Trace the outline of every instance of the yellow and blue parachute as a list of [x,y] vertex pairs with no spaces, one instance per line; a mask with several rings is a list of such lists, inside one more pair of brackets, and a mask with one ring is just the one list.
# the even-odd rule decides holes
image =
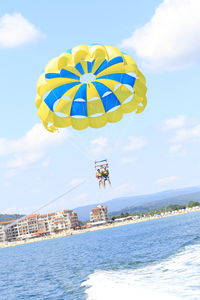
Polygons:
[[37,113],[46,129],[50,131],[55,131],[59,128],[70,126],[79,131],[88,127],[99,128],[104,126],[109,122],[116,122],[120,121],[124,113],[128,113],[132,112],[141,113],[146,106],[147,101],[146,96],[146,81],[144,76],[138,68],[135,62],[132,58],[115,47],[109,46],[105,46],[98,44],[92,45],[80,45],[51,60],[47,65],[44,72],[39,78],[37,84],[37,93],[35,103],[38,110]]

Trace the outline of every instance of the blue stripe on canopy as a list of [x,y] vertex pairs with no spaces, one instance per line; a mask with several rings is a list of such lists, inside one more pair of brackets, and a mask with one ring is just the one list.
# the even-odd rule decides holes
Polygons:
[[[73,100],[71,108],[70,116],[76,116],[74,115],[80,116],[78,115],[87,116],[87,107],[86,103],[87,91],[87,84],[82,84],[76,93]],[[81,101],[73,101],[80,98],[85,100],[85,102]]]
[[89,62],[88,60],[87,65],[88,69],[88,73],[91,73],[93,65],[94,65],[95,60],[91,61],[93,62]]
[[100,72],[107,68],[108,62],[107,60],[104,60],[99,67],[95,72],[94,74],[96,75]]
[[53,111],[53,107],[55,102],[59,99],[70,89],[78,84],[81,84],[78,82],[75,82],[71,83],[65,84],[56,88],[52,90],[44,100],[44,101],[47,105],[51,111]]
[[117,56],[119,57],[116,57],[112,59],[109,61],[105,60],[96,71],[95,74],[97,74],[104,70],[105,69],[115,64],[123,62],[123,58],[121,56]]
[[81,63],[79,63],[75,65],[75,68],[82,74],[84,74],[84,71],[82,67]]
[[136,78],[129,75],[125,73],[124,73],[122,77],[122,81],[120,81],[124,84],[127,84],[133,87],[135,83],[136,79]]
[[101,83],[96,81],[95,81],[92,83],[96,88],[100,97],[101,99],[102,97],[106,92],[111,91],[108,87]]
[[87,98],[86,94],[87,88],[87,84],[83,83],[85,84],[82,84],[76,93],[74,97],[74,100],[80,98],[85,100],[86,102],[86,96]]
[[105,75],[98,78],[99,79],[108,79],[120,82],[120,83],[127,84],[133,87],[135,82],[136,78],[129,75],[125,73],[112,73],[114,74]]
[[57,77],[62,78],[66,78],[79,79],[80,77],[73,73],[67,70],[63,69],[62,68],[60,73],[49,73],[45,74],[45,77],[46,79],[59,78]]
[[80,77],[73,73],[67,70],[63,69],[61,69],[61,73],[60,71],[61,77],[71,78],[75,79],[79,79]]
[[[105,110],[106,112],[117,106],[119,106],[121,104],[119,100],[118,99],[108,87],[103,84],[99,82],[96,81],[92,83],[96,88],[98,92],[102,102]],[[103,96],[107,91],[111,92],[111,93],[104,97]]]
[[121,56],[117,56],[119,57],[116,57],[112,59],[109,61],[108,62],[108,67],[112,66],[113,65],[118,63],[123,62],[123,58]]
[[47,79],[57,78],[60,77],[60,73],[46,73],[45,76],[46,80]]
[[73,102],[72,105],[71,109],[70,116],[87,116],[87,106],[86,102],[76,101],[77,102]]

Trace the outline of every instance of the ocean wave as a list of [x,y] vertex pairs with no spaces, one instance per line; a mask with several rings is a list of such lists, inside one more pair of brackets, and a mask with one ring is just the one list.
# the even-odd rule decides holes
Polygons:
[[86,289],[87,300],[109,300],[113,299],[117,300],[126,299],[144,299],[155,300],[159,299],[166,300],[176,300],[181,299],[196,300],[200,299],[200,244],[198,243],[186,247],[180,252],[165,260],[133,270],[109,271],[97,271],[91,274],[88,279],[82,284]]

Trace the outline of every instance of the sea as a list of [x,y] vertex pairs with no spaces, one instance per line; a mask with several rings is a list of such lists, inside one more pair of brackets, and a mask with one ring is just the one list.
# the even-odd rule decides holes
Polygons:
[[200,299],[200,211],[186,214],[102,230],[28,244],[0,249],[0,300],[34,299],[39,300],[83,300],[113,300],[136,299],[155,300],[159,299],[166,300],[184,299],[195,300]]

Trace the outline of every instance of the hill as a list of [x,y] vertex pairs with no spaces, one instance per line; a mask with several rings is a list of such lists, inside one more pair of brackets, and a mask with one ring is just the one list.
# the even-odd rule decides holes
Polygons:
[[0,222],[10,221],[11,220],[15,220],[23,217],[25,215],[15,214],[0,214]]
[[170,205],[185,205],[190,201],[195,201],[199,202],[200,200],[200,192],[193,192],[195,193],[184,194],[186,195],[181,195],[174,197],[161,200],[153,201],[145,205],[137,206],[132,206],[124,208],[123,209],[118,211],[114,211],[110,212],[111,217],[112,216],[127,212],[131,214],[131,213],[140,212],[144,212],[148,210],[155,209],[159,209],[164,208]]
[[98,205],[104,205],[108,206],[109,211],[110,215],[119,214],[122,212],[128,212],[143,211],[156,208],[160,208],[165,207],[172,204],[185,204],[191,201],[200,201],[200,187],[192,187],[188,188],[172,190],[169,190],[153,194],[127,197],[122,197],[113,199],[105,202],[95,203],[91,205],[84,206],[75,208],[75,212],[77,212],[80,220],[84,221],[89,219],[89,214],[92,208],[96,207]]

